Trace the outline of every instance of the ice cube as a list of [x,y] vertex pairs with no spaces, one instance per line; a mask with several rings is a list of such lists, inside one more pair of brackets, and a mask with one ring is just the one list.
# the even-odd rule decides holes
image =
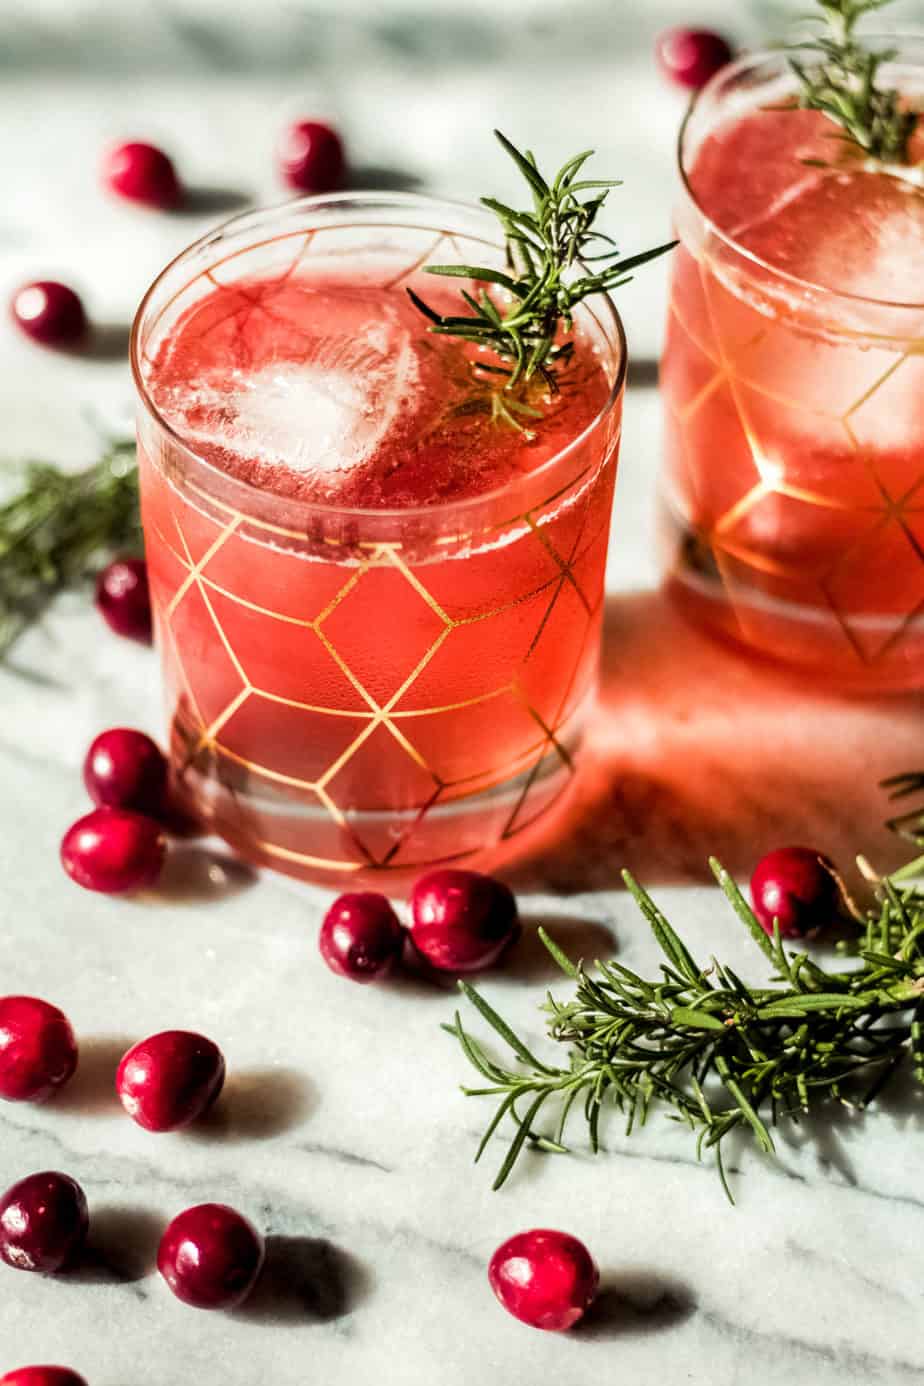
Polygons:
[[351,470],[371,457],[412,395],[417,372],[416,356],[407,333],[382,319],[350,322],[355,332],[301,337],[298,359],[291,358],[292,340],[286,341],[287,355],[274,355],[271,333],[263,337],[264,348],[251,367],[210,364],[188,383],[161,390],[156,401],[178,431],[191,442],[245,462],[285,468],[297,473],[326,476]]

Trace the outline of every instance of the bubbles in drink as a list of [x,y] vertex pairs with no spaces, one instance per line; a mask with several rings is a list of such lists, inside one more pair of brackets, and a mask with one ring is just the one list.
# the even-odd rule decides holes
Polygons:
[[[604,405],[610,385],[590,346],[581,341],[562,393],[540,400],[546,417],[534,436],[492,419],[490,392],[497,378],[473,369],[476,349],[455,339],[434,336],[394,275],[394,266],[364,261],[361,273],[320,256],[287,277],[213,285],[186,311],[148,367],[148,384],[155,406],[194,451],[239,478],[285,496],[371,508],[415,506],[482,493],[542,464],[585,428]],[[420,292],[442,311],[458,311],[458,287],[418,273]]]

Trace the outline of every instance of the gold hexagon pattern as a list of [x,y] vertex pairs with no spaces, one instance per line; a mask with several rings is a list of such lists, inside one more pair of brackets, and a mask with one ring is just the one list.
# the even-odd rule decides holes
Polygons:
[[[169,680],[196,724],[185,770],[205,753],[221,780],[239,781],[242,773],[321,808],[339,832],[344,856],[319,855],[306,843],[254,840],[258,853],[298,868],[343,872],[425,865],[448,856],[404,862],[402,850],[436,807],[516,780],[518,788],[498,836],[509,839],[534,821],[533,796],[548,760],[557,761],[563,785],[575,772],[568,733],[596,679],[616,438],[607,457],[528,512],[505,523],[523,531],[510,548],[522,551],[509,576],[496,562],[493,574],[472,572],[474,601],[462,599],[472,558],[417,565],[407,562],[400,542],[359,543],[352,563],[314,564],[319,573],[280,609],[254,601],[257,566],[265,573],[286,554],[265,547],[255,558],[248,534],[270,527],[210,499],[210,533],[204,534],[206,507],[189,505],[147,458],[142,460],[143,492],[157,624]],[[370,840],[354,822],[354,810],[395,814],[384,840]],[[498,684],[489,675],[500,663],[506,676]],[[524,590],[516,580],[528,571],[533,580]],[[309,597],[320,603],[311,615],[303,609]]]
[[[784,600],[829,611],[843,634],[846,651],[864,667],[877,666],[924,624],[924,457],[921,446],[924,338],[882,343],[880,349],[863,351],[859,345],[817,344],[737,303],[708,263],[679,251],[663,372],[673,481],[697,538],[711,550],[742,635],[759,646],[761,633],[748,630],[750,593],[761,574]],[[861,616],[866,595],[891,579],[893,591],[901,588],[901,609],[869,631]],[[798,535],[825,534],[825,545],[798,544]],[[913,387],[906,377],[912,369],[918,374]]]

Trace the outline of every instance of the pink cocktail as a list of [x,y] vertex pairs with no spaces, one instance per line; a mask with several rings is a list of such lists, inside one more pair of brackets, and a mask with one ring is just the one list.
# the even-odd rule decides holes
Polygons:
[[475,854],[503,854],[571,782],[597,677],[604,573],[618,442],[625,354],[619,321],[606,299],[577,314],[576,351],[559,395],[542,399],[542,425],[498,419],[472,344],[432,334],[405,290],[415,287],[437,311],[454,312],[458,287],[424,273],[424,265],[496,257],[489,218],[419,198],[338,196],[240,218],[187,252],[157,281],[141,310],[135,336],[135,367],[144,406],[139,427],[143,518],[158,637],[164,660],[174,773],[194,809],[249,857],[300,875],[399,872]]
[[[663,383],[667,409],[667,456],[663,519],[671,589],[688,611],[714,632],[848,687],[920,687],[924,672],[924,191],[911,166],[898,177],[845,152],[836,127],[819,112],[784,110],[795,89],[783,55],[744,59],[718,76],[695,103],[680,140],[684,187],[677,219],[682,243],[675,254]],[[886,71],[902,91],[918,98],[924,85],[924,67],[901,60]],[[911,144],[911,164],[924,157],[924,135]]]

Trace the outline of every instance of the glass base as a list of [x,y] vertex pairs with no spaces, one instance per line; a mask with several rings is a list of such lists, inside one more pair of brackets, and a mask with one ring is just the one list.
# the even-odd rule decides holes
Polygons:
[[197,750],[194,729],[179,712],[172,723],[171,750],[176,798],[186,813],[228,842],[243,859],[299,879],[350,889],[369,886],[386,893],[403,891],[422,871],[442,865],[465,865],[490,870],[524,858],[535,835],[531,830],[555,807],[563,807],[576,774],[576,762],[592,697],[587,699],[543,754],[519,774],[466,795],[442,801],[437,787],[430,802],[402,809],[343,808],[308,794],[272,784],[209,749]]
[[766,657],[823,684],[847,692],[874,693],[916,690],[924,686],[924,613],[842,611],[821,599],[822,584],[773,579],[755,565],[746,565],[713,548],[706,536],[683,521],[668,503],[661,502],[660,537],[667,594],[687,617],[709,634],[748,653]]

